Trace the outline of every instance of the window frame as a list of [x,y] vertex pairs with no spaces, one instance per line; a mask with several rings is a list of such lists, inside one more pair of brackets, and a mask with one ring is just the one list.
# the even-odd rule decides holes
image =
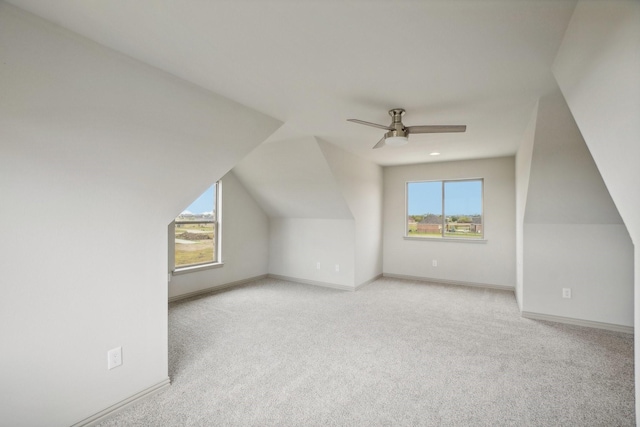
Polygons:
[[[485,194],[484,187],[484,178],[462,178],[458,179],[447,179],[425,180],[405,181],[405,194],[404,239],[409,240],[463,242],[472,243],[486,243],[485,226],[485,215],[484,198]],[[470,237],[446,235],[447,216],[445,214],[446,208],[445,199],[446,201],[445,184],[453,182],[469,182],[472,181],[479,181],[481,184],[480,188],[481,206],[481,210],[480,214],[481,218],[481,237]],[[441,183],[442,210],[441,215],[442,219],[440,235],[439,237],[427,236],[418,236],[409,234],[409,184],[416,183]]]
[[213,224],[214,236],[214,260],[200,263],[181,266],[176,266],[175,247],[175,237],[173,239],[173,264],[171,270],[172,275],[176,275],[214,268],[223,267],[222,254],[222,179],[213,184],[215,188],[214,208],[215,216],[212,221],[185,221],[179,222],[174,219],[172,223],[173,227],[173,237],[175,234],[175,228],[177,224]]

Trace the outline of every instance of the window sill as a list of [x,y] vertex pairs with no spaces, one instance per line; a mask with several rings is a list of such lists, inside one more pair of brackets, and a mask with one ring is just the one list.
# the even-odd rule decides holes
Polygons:
[[174,269],[171,274],[174,276],[179,275],[200,271],[205,270],[219,268],[224,266],[224,262],[218,262],[214,263],[210,263],[191,266],[178,268]]
[[465,243],[486,244],[488,240],[484,239],[457,238],[449,238],[427,237],[421,237],[403,236],[403,240],[425,241],[434,242],[446,242]]

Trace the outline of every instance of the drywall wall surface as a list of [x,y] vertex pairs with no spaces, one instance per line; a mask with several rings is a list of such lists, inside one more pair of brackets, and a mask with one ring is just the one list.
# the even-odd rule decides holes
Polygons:
[[[181,274],[173,276],[169,285],[169,298],[174,297],[249,279],[265,275],[268,271],[269,219],[232,172],[228,172],[222,179],[222,229],[221,233],[222,243],[222,267]],[[173,229],[170,225],[169,233],[173,235]],[[169,249],[173,249],[172,244]]]
[[315,138],[310,137],[298,139],[266,143],[254,150],[233,169],[235,174],[271,219],[277,217],[286,218],[307,218],[352,219],[353,217]]
[[[524,220],[524,232],[523,311],[631,326],[633,313],[633,247],[627,231],[560,91],[556,90],[539,101]],[[571,288],[572,299],[562,298],[562,288]]]
[[525,222],[529,223],[572,224],[622,224],[622,220],[608,192],[603,180],[560,91],[556,91],[543,97],[539,101],[526,205]]
[[[393,274],[481,284],[514,287],[516,281],[515,238],[515,157],[421,164],[406,166],[384,167],[384,193],[383,272]],[[484,223],[486,243],[473,242],[405,239],[405,186],[408,181],[484,178]],[[432,266],[432,260],[438,260],[438,267]]]
[[515,158],[516,182],[516,273],[517,277],[516,281],[515,294],[520,310],[523,310],[523,293],[524,239],[524,219],[531,164],[536,124],[537,118],[538,104],[536,103]]
[[319,141],[319,146],[322,151],[355,220],[355,284],[358,285],[366,282],[382,274],[382,216],[383,174],[382,167],[361,158],[324,141]]
[[640,169],[636,164],[640,154],[640,79],[640,1],[579,1],[576,7],[553,65],[553,73],[598,168],[635,244],[640,241],[640,191],[630,191],[630,186],[640,182]]
[[[640,1],[581,1],[577,4],[554,62],[553,73],[608,189],[635,245],[634,279],[635,319],[634,330],[640,330],[640,256],[637,249],[640,241],[640,192],[631,190],[640,180],[640,168],[636,167],[640,154],[640,78]],[[636,421],[640,424],[640,376],[636,370]],[[636,339],[635,355],[635,367],[640,366],[640,340]]]
[[302,280],[350,288],[354,288],[354,278],[355,264],[354,253],[355,231],[354,220],[294,218],[270,218],[269,274],[279,275]]
[[[524,226],[525,247],[524,252],[525,274],[524,288],[525,296],[524,305],[525,311],[529,312],[633,327],[633,247],[624,225],[608,224],[526,224]],[[562,288],[571,288],[571,298],[562,298]]]
[[[167,338],[167,225],[185,206],[278,127],[279,122],[62,29],[0,1],[0,193],[2,197],[0,221],[3,297],[0,303],[0,334],[3,340],[3,373],[0,385],[0,411],[3,424],[14,426],[69,426],[143,391],[168,383]],[[122,346],[123,366],[107,370],[107,350]],[[219,129],[230,122],[239,132],[216,141]]]

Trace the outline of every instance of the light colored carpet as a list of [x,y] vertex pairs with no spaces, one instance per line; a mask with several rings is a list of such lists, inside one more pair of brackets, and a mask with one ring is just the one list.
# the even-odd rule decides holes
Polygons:
[[241,287],[171,304],[169,310],[169,359],[172,384],[167,391],[128,408],[100,425],[112,426],[634,426],[633,335],[521,318],[512,292],[383,278],[352,293],[267,278]]

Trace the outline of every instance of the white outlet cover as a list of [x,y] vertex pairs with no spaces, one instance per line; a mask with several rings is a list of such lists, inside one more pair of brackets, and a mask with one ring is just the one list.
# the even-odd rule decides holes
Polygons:
[[122,349],[121,347],[117,347],[108,351],[108,368],[109,370],[119,366],[122,365]]

